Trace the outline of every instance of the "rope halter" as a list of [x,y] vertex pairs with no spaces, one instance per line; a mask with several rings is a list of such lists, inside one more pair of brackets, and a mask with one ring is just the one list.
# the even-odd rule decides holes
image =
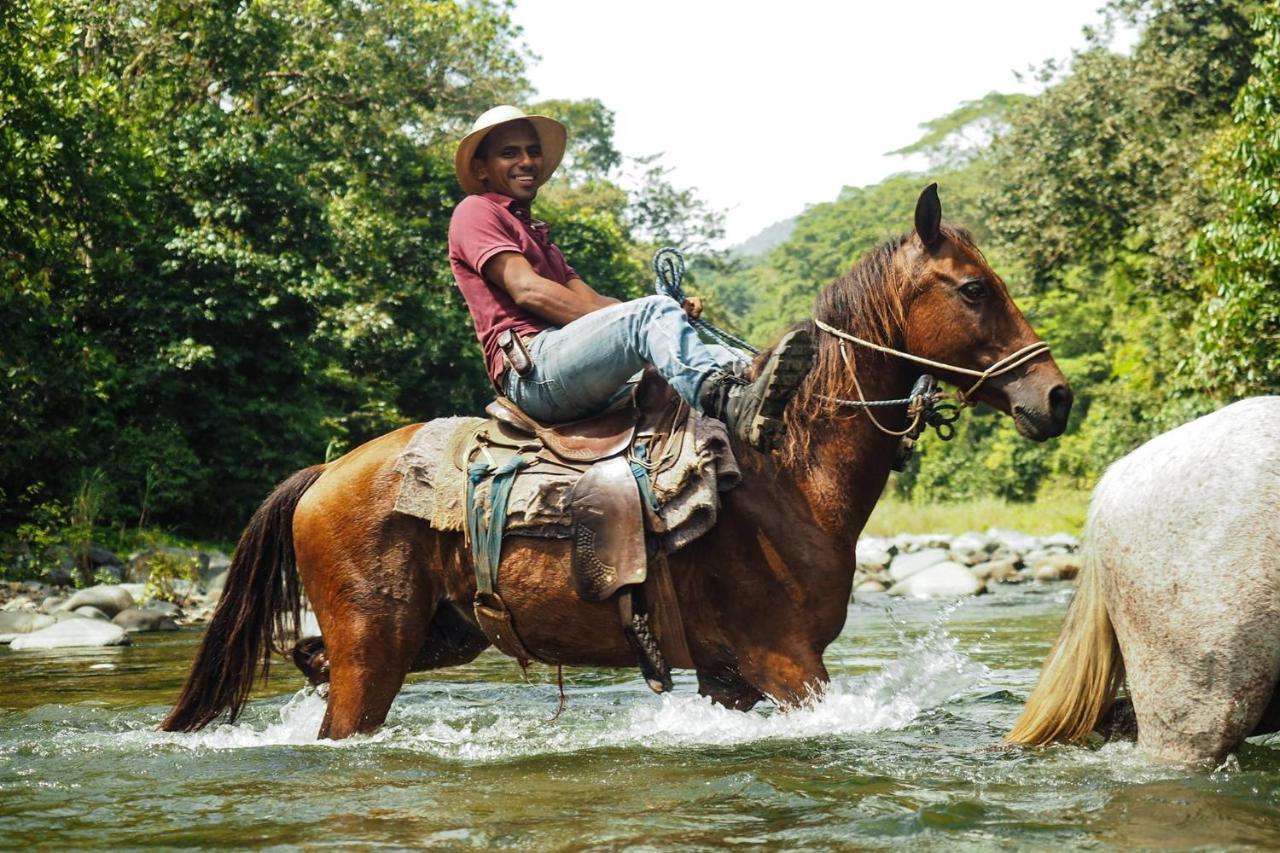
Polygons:
[[[1036,341],[998,360],[984,370],[977,370],[936,361],[868,341],[838,329],[815,317],[813,321],[818,328],[840,339],[840,351],[842,359],[850,372],[860,400],[852,401],[823,396],[822,398],[839,404],[863,409],[876,427],[888,435],[907,435],[918,429],[928,410],[942,395],[936,393],[922,405],[912,405],[918,395],[899,400],[867,401],[845,347],[845,340],[882,353],[895,356],[929,367],[976,378],[975,382],[967,389],[954,391],[954,396],[958,403],[965,407],[973,405],[971,398],[988,379],[1005,374],[1050,351],[1049,345],[1043,341]],[[898,431],[887,429],[877,421],[869,407],[903,404],[909,404],[910,425],[906,429]]]
[[817,327],[837,337],[883,353],[893,355],[927,366],[977,378],[976,382],[966,390],[955,392],[959,403],[972,406],[971,397],[987,380],[1011,371],[1031,360],[1050,351],[1049,345],[1043,341],[1034,342],[997,361],[984,370],[977,370],[936,361],[870,342],[842,331],[816,318],[814,322]]

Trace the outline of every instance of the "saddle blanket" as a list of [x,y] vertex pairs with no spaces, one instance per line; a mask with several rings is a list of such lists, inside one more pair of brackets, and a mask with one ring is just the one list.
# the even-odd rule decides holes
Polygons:
[[[667,458],[656,461],[649,475],[657,509],[646,508],[646,527],[659,537],[662,548],[671,554],[710,530],[715,523],[720,505],[719,493],[737,486],[742,476],[732,452],[727,431],[719,420],[692,415],[670,443]],[[466,417],[449,417],[428,422],[419,428],[397,460],[395,468],[402,478],[395,506],[396,511],[426,520],[436,530],[463,531],[466,519],[466,461],[461,458],[464,444],[485,419]],[[581,474],[552,465],[535,464],[518,472],[507,505],[506,532],[545,538],[570,538],[573,530],[569,503],[571,488]],[[476,497],[487,505],[489,480],[478,486]]]

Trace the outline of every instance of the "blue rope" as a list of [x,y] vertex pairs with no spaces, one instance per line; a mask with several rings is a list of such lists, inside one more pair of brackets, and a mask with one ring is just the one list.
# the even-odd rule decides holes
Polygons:
[[658,511],[659,505],[656,496],[653,492],[651,482],[646,464],[647,460],[647,451],[644,445],[638,444],[633,447],[633,458],[630,464],[633,475],[637,482],[641,494],[653,511]]
[[[663,247],[655,253],[652,264],[655,274],[655,291],[660,295],[667,295],[683,306],[686,296],[681,285],[685,268],[685,262],[682,253],[674,247]],[[760,351],[744,340],[700,318],[696,319],[690,318],[690,322],[695,328],[719,341],[731,349],[736,350],[746,358]]]
[[[467,498],[468,530],[470,537],[476,574],[478,592],[492,594],[496,585],[509,498],[517,473],[532,462],[523,456],[514,455],[498,468],[484,462],[471,463],[468,470]],[[494,477],[490,492],[490,514],[487,524],[482,526],[483,507],[478,505],[475,498],[476,487],[490,474]]]

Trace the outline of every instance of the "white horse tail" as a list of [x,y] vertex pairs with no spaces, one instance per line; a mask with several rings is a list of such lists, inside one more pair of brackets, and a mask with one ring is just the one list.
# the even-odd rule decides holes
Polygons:
[[1117,691],[1124,679],[1124,664],[1114,630],[1103,599],[1102,566],[1095,547],[1087,549],[1077,588],[1058,638],[1042,669],[1040,677],[1021,715],[1005,739],[1009,743],[1025,745],[1044,745],[1058,741],[1078,741],[1088,736],[1115,700]]

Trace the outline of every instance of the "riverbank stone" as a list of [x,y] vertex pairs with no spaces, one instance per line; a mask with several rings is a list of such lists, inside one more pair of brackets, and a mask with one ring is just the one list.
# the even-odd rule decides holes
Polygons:
[[1075,578],[1083,567],[1083,562],[1079,554],[1058,554],[1045,557],[1036,563],[1032,568],[1035,579],[1041,581],[1071,580]]
[[863,538],[856,543],[855,560],[857,568],[865,572],[878,572],[887,568],[892,560],[892,553],[889,547],[881,539]]
[[167,614],[159,610],[149,609],[130,608],[119,613],[111,620],[113,624],[122,628],[130,633],[178,630],[178,626],[175,620]]
[[970,570],[974,577],[982,581],[988,581],[1003,582],[1010,578],[1016,578],[1018,574],[1018,565],[1016,561],[1007,559],[989,561],[972,566]]
[[124,629],[114,624],[86,618],[72,618],[34,632],[20,635],[12,641],[11,648],[15,650],[33,650],[75,647],[96,647],[120,645],[128,645],[130,641]]
[[934,564],[915,572],[889,589],[888,593],[892,595],[915,598],[948,597],[974,595],[985,592],[985,584],[973,575],[966,566],[950,561],[946,561]]
[[229,572],[225,570],[210,579],[205,588],[210,598],[215,601],[220,597],[225,585]]
[[57,620],[51,616],[30,611],[11,611],[9,612],[0,612],[0,644],[6,644],[12,641],[16,636],[33,632],[54,625]]
[[126,589],[116,585],[99,585],[78,591],[72,598],[62,605],[63,609],[73,611],[82,606],[88,605],[99,609],[111,619],[118,613],[135,606],[135,599]]
[[946,548],[932,547],[909,553],[900,553],[893,558],[888,571],[893,581],[900,582],[908,578],[912,575],[931,566],[947,561],[949,557],[949,552]]
[[107,616],[103,611],[90,605],[84,605],[77,608],[73,611],[77,616],[109,622],[111,621],[111,617]]

